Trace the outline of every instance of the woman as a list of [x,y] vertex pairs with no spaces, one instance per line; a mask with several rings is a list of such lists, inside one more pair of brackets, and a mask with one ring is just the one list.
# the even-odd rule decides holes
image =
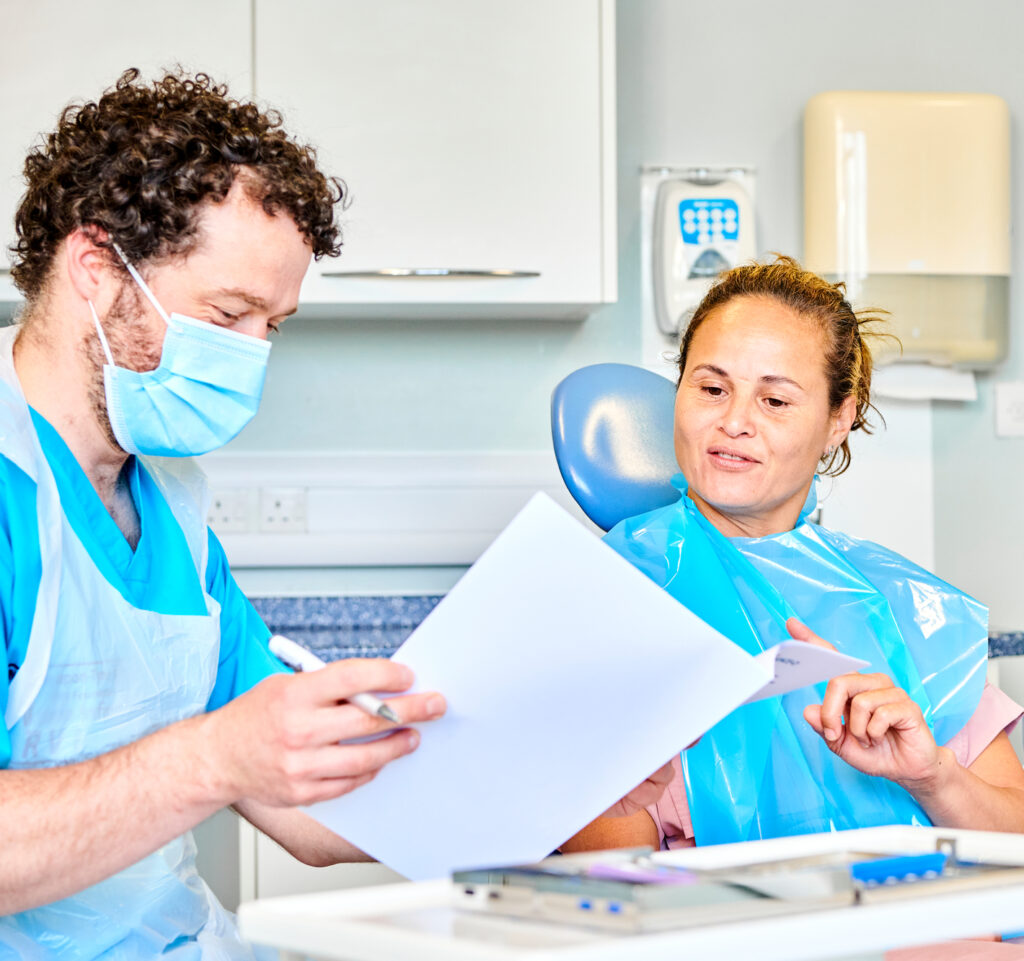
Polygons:
[[984,680],[988,614],[979,604],[897,555],[806,522],[816,471],[838,475],[850,464],[849,431],[868,428],[871,359],[861,327],[875,318],[857,318],[842,291],[782,256],[773,263],[742,266],[722,275],[697,309],[681,343],[675,419],[675,453],[686,480],[677,479],[683,495],[678,504],[620,523],[607,537],[608,543],[711,624],[753,653],[790,635],[808,641],[828,636],[839,650],[871,661],[871,673],[846,675],[829,682],[823,698],[812,688],[738,709],[677,759],[675,778],[659,802],[627,819],[598,819],[563,846],[564,851],[642,844],[673,847],[891,823],[920,823],[989,830],[1024,831],[1024,774],[1006,735],[1023,710]]

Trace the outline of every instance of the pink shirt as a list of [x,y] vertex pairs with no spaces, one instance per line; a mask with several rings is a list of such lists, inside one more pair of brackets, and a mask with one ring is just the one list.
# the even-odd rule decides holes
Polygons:
[[[1001,732],[1012,730],[1024,713],[1024,709],[993,685],[986,683],[979,705],[965,727],[947,743],[961,765],[967,768]],[[695,845],[679,755],[673,759],[674,777],[659,801],[647,808],[658,830],[662,849],[673,849]]]

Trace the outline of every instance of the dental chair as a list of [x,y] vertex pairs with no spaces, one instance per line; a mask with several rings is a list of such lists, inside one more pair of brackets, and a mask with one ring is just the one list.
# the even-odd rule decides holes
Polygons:
[[551,415],[554,450],[563,481],[585,514],[601,529],[607,531],[621,520],[676,502],[681,495],[668,481],[679,469],[674,455],[673,436],[675,386],[670,380],[643,368],[608,362],[582,368],[565,377],[553,391]]

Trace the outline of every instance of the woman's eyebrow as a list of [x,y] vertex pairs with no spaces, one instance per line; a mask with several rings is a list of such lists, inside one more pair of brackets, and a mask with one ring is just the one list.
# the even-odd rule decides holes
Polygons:
[[728,373],[724,370],[714,365],[707,363],[696,365],[692,372],[694,374],[700,371],[706,371],[722,377],[729,377]]
[[[797,382],[789,378],[782,375],[765,375],[759,378],[759,382],[763,384],[774,385],[789,385],[801,391],[805,389]],[[696,374],[703,371],[712,373],[723,378],[729,378],[730,375],[723,369],[715,365],[708,363],[704,363],[696,366],[691,373]]]
[[780,375],[765,375],[760,378],[761,383],[776,385],[788,385],[803,391],[802,386],[797,382],[787,377]]

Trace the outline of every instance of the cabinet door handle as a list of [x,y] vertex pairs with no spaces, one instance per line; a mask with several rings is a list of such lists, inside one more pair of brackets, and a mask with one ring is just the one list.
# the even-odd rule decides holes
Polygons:
[[320,276],[336,278],[372,278],[377,279],[408,278],[529,278],[542,276],[539,271],[505,269],[501,268],[493,269],[429,268],[381,268],[365,270],[345,270],[325,271]]

